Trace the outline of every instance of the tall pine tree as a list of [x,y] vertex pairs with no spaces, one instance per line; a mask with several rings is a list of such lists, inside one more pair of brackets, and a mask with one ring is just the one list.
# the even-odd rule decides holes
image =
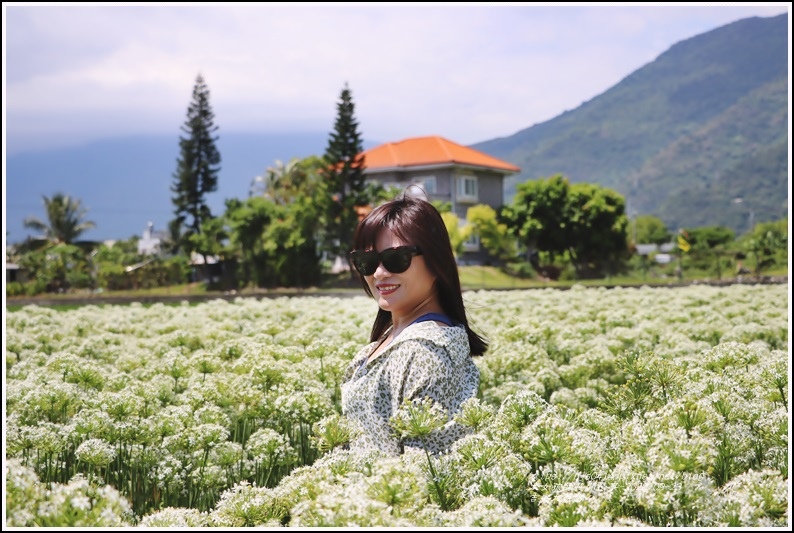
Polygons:
[[191,101],[187,111],[187,118],[181,129],[187,136],[179,136],[180,156],[177,161],[177,168],[173,176],[175,180],[170,190],[176,195],[171,198],[175,208],[176,219],[171,223],[176,228],[184,228],[180,238],[183,248],[188,254],[194,251],[204,256],[206,265],[206,256],[209,251],[201,249],[199,236],[202,232],[202,226],[213,217],[210,209],[206,202],[206,195],[217,190],[218,176],[220,169],[221,156],[215,144],[219,137],[212,135],[218,130],[218,126],[214,125],[214,115],[209,102],[209,90],[200,73],[196,79]]
[[327,194],[326,223],[326,249],[333,257],[344,256],[349,249],[358,220],[357,207],[369,205],[371,198],[364,176],[365,162],[362,153],[362,142],[354,112],[355,108],[350,91],[346,82],[337,105],[337,115],[324,157],[326,164],[324,175]]

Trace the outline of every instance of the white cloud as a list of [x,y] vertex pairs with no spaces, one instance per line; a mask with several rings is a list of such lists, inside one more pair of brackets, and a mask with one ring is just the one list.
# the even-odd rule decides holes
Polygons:
[[196,74],[202,72],[209,87],[217,124],[225,131],[328,131],[332,127],[337,100],[345,82],[350,85],[361,130],[367,139],[386,141],[417,135],[438,134],[464,144],[505,136],[574,108],[611,87],[679,41],[747,16],[771,16],[789,11],[788,4],[596,6],[362,4],[229,4],[200,5],[36,6],[4,4],[7,76],[4,81],[8,148],[71,131],[71,139],[144,132],[175,133],[184,118]]

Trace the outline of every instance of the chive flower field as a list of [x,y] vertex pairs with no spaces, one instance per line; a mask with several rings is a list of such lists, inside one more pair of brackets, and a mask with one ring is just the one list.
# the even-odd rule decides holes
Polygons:
[[[5,498],[7,527],[127,527],[354,526],[409,527],[611,526],[786,527],[789,520],[789,286],[781,284],[650,288],[587,288],[465,292],[464,297],[472,326],[491,341],[487,354],[474,359],[482,374],[479,392],[455,417],[471,431],[446,453],[435,455],[413,449],[400,456],[350,451],[346,445],[358,431],[340,412],[341,376],[356,352],[367,343],[377,307],[367,296],[216,300],[194,305],[85,306],[65,312],[32,305],[6,313],[5,386]],[[407,404],[391,419],[395,433],[418,439],[446,421],[448,415],[430,402]]]

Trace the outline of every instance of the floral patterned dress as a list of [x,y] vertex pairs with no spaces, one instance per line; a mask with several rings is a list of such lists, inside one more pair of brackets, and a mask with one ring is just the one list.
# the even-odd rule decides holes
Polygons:
[[414,439],[399,440],[389,425],[389,418],[395,414],[404,400],[419,400],[428,397],[448,411],[449,420],[445,426],[433,432],[424,439],[429,452],[436,453],[446,450],[454,441],[468,433],[469,429],[451,420],[465,400],[476,396],[479,385],[480,373],[471,357],[467,334],[462,326],[442,326],[433,321],[413,323],[405,328],[380,355],[371,361],[365,362],[377,345],[375,341],[361,349],[348,367],[341,387],[343,415],[358,425],[362,434],[351,443],[351,449],[377,448],[396,455],[402,453],[407,446],[422,449],[422,443]]

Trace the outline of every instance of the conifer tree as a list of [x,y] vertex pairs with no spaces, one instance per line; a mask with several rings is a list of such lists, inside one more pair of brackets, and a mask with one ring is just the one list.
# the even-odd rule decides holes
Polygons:
[[175,180],[170,190],[176,195],[172,197],[176,217],[173,226],[186,228],[182,235],[182,245],[188,253],[195,251],[206,257],[208,251],[200,249],[199,239],[190,237],[200,235],[204,224],[213,217],[210,209],[206,202],[206,195],[217,190],[221,156],[215,144],[219,137],[212,135],[219,129],[214,123],[214,115],[209,102],[210,92],[200,73],[196,79],[190,104],[187,111],[187,118],[181,129],[186,135],[179,138],[180,156],[177,161],[177,168],[173,176]]
[[364,178],[365,161],[362,152],[362,141],[354,114],[355,108],[351,92],[346,83],[337,106],[337,115],[324,157],[327,166],[324,173],[327,205],[326,212],[326,250],[334,256],[343,256],[351,245],[353,233],[358,222],[358,214],[356,207],[367,206],[372,198]]

